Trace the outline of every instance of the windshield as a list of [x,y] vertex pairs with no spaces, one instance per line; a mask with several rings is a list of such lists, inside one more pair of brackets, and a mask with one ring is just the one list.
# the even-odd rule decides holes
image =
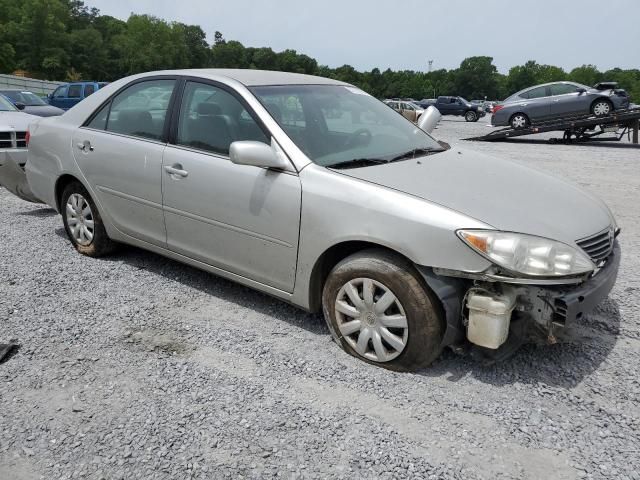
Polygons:
[[4,97],[5,96],[0,95],[0,111],[17,111],[17,108],[8,100]]
[[17,102],[22,103],[27,106],[38,106],[47,105],[42,99],[33,93],[28,91],[2,91],[1,93],[15,103]]
[[439,151],[443,148],[429,135],[382,102],[354,87],[331,85],[286,85],[253,87],[252,91],[292,140],[314,162],[323,166],[336,166],[344,163],[366,160],[379,163],[395,160],[409,152]]
[[470,102],[466,100],[466,99],[462,97],[458,97],[459,101],[463,102],[461,103],[469,104]]

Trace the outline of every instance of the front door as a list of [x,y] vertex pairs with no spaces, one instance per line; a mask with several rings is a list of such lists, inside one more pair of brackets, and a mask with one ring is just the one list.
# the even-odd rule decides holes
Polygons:
[[551,116],[558,117],[572,116],[589,113],[589,105],[588,101],[583,101],[585,94],[581,94],[576,91],[577,87],[575,85],[567,83],[559,83],[550,85],[550,92],[552,100],[550,105],[551,111]]
[[170,97],[177,80],[165,78],[138,82],[121,92],[100,110],[87,125],[75,131],[72,146],[76,160],[103,208],[117,229],[130,236],[160,246],[166,246],[166,234],[162,209],[162,194],[161,185],[163,153],[165,149],[164,132]]
[[240,99],[225,88],[216,84],[188,81],[185,86],[175,136],[175,145],[168,145],[164,155],[162,181],[164,210],[168,248],[176,252],[208,264],[282,290],[292,293],[295,280],[301,201],[301,186],[297,174],[231,163],[228,154],[232,141],[249,140],[271,143],[270,136]]

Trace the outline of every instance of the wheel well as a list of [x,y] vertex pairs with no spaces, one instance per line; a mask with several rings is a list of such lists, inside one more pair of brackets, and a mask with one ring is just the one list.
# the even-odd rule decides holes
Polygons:
[[385,250],[395,255],[405,258],[405,256],[394,250],[374,243],[363,241],[347,241],[335,245],[331,247],[322,254],[316,262],[312,270],[309,291],[309,310],[313,312],[320,312],[322,304],[322,292],[324,284],[333,267],[345,258],[355,253],[360,251],[374,248],[380,250]]
[[63,174],[65,175],[60,176],[56,182],[54,191],[57,210],[61,213],[61,197],[63,192],[67,185],[73,182],[79,180],[74,176],[67,174]]
[[610,104],[612,107],[613,105],[613,103],[609,98],[605,97],[599,97],[595,99],[594,99],[591,105],[591,108],[598,102],[603,100]]

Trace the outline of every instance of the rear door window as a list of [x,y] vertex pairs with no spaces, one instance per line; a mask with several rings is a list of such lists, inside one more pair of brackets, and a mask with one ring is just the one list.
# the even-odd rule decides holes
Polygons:
[[94,84],[86,84],[84,90],[84,94],[86,98],[95,92],[95,88]]
[[99,110],[93,117],[86,126],[92,128],[130,136],[156,140],[161,140],[171,97],[176,81],[172,79],[162,79],[160,80],[151,80],[137,83],[125,89]]
[[544,86],[542,87],[538,87],[530,90],[520,95],[520,96],[524,98],[529,99],[541,98],[547,96],[547,88],[548,87]]

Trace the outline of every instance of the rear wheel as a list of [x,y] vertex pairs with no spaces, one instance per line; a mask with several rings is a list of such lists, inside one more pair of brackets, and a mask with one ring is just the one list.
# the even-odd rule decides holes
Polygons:
[[353,255],[338,263],[330,273],[323,290],[323,309],[325,318],[334,339],[346,352],[365,361],[391,370],[402,371],[414,370],[427,365],[437,358],[441,351],[443,325],[438,303],[433,294],[422,281],[410,262],[392,254],[381,250],[367,250]]
[[517,113],[512,116],[510,120],[510,124],[511,128],[516,129],[521,129],[525,128],[530,125],[530,121],[526,114],[521,113]]
[[75,180],[65,187],[60,202],[65,230],[71,242],[78,252],[91,257],[98,257],[112,252],[116,245],[108,236],[97,208],[84,186]]
[[467,111],[465,114],[465,120],[468,122],[474,122],[478,120],[478,117],[476,113],[472,111]]
[[613,111],[613,107],[610,101],[605,99],[600,99],[595,101],[592,105],[591,110],[592,114],[596,116],[596,117],[600,117],[609,115]]

